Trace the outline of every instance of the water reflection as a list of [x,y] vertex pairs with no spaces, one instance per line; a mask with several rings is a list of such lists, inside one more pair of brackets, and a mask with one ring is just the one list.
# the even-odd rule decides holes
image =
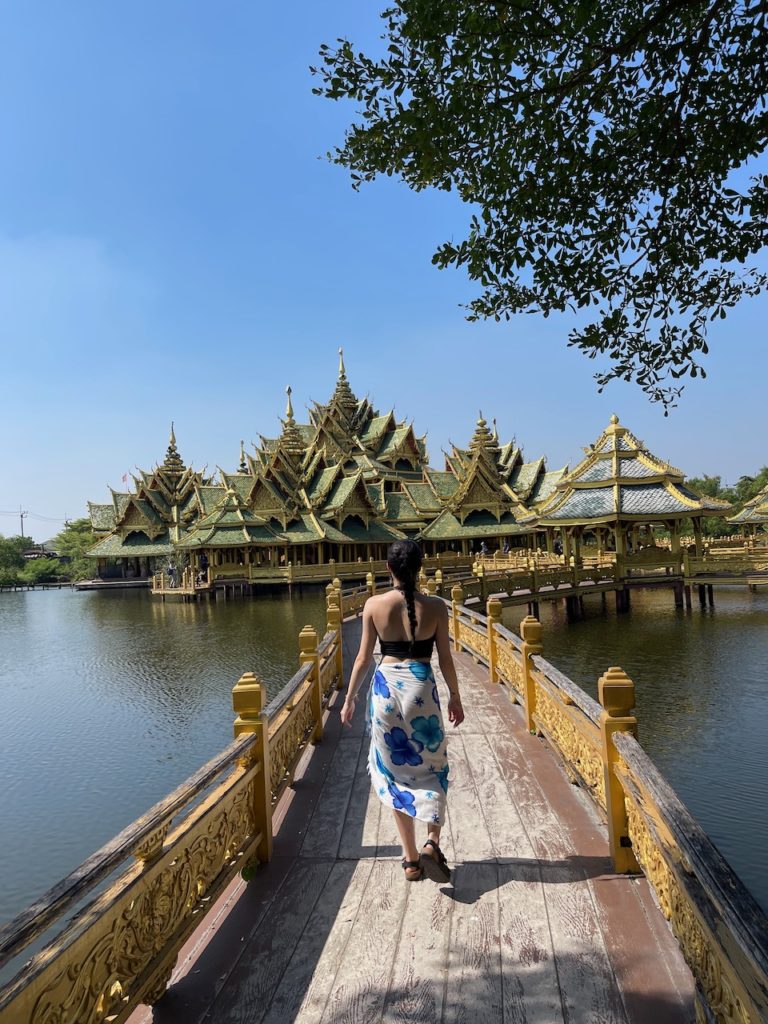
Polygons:
[[0,892],[0,919],[8,918],[229,743],[232,735],[231,689],[242,671],[254,671],[266,681],[272,697],[298,668],[298,632],[305,623],[324,628],[324,594],[320,591],[287,598],[192,603],[158,602],[143,591],[80,593],[52,591],[0,595],[0,770],[5,785],[0,789],[0,816],[5,824],[0,860],[5,885]]

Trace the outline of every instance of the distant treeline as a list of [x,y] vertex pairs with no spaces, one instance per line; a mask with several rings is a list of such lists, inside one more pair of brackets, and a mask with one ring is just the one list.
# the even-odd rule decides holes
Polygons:
[[24,553],[38,548],[29,537],[14,536],[6,538],[0,535],[0,586],[41,583],[59,580],[74,580],[90,578],[94,573],[94,561],[85,557],[85,553],[94,543],[90,520],[84,518],[69,522],[51,543],[58,556],[25,558]]

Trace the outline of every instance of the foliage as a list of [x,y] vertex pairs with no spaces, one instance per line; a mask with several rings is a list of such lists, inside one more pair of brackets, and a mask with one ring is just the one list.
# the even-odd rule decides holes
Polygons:
[[18,536],[6,538],[0,535],[0,571],[7,570],[17,570],[22,568],[25,563],[23,556],[23,552],[30,546],[30,542],[29,538]]
[[400,0],[384,12],[386,53],[378,59],[356,51],[348,40],[321,46],[317,95],[355,100],[359,114],[329,158],[350,170],[355,188],[381,174],[398,176],[413,189],[454,189],[473,209],[467,238],[443,243],[432,258],[438,268],[462,267],[483,289],[469,307],[469,318],[509,319],[515,313],[592,310],[591,323],[573,330],[568,341],[590,357],[607,356],[610,367],[595,376],[600,388],[613,379],[634,380],[666,409],[682,391],[670,378],[704,375],[698,359],[707,352],[707,322],[723,316],[742,296],[758,293],[768,279],[745,265],[767,243],[768,175],[753,176],[737,189],[731,175],[765,150],[768,139],[768,20],[758,0],[646,0],[642,3],[535,0]]
[[[726,487],[722,485],[720,476],[688,477],[687,484],[702,494],[731,502],[735,507],[726,514],[731,516],[768,484],[768,467],[764,467],[754,476],[743,475],[733,487]],[[714,517],[702,519],[702,531],[705,536],[728,536],[734,532],[734,524],[727,523],[725,518]]]
[[61,578],[63,567],[57,558],[39,558],[28,560],[18,574],[18,582],[33,584],[53,581]]
[[86,518],[81,518],[67,523],[64,528],[54,539],[55,547],[61,556],[70,560],[64,570],[67,577],[72,580],[89,579],[95,574],[95,565],[94,560],[86,557],[86,553],[95,543],[90,520]]

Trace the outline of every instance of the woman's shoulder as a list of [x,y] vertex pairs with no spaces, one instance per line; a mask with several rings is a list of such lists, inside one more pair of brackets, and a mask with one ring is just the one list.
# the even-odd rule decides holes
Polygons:
[[441,597],[424,594],[420,594],[420,598],[433,614],[439,615],[446,610],[446,605],[444,601]]

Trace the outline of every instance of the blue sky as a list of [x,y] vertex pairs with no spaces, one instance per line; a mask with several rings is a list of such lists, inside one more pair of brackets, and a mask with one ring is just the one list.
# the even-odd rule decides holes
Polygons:
[[[468,324],[458,306],[475,293],[461,273],[435,271],[429,257],[443,239],[463,236],[468,214],[452,196],[413,193],[389,179],[354,193],[345,172],[320,158],[343,134],[351,109],[313,97],[309,69],[320,43],[345,34],[370,47],[379,31],[376,5],[347,2],[268,6],[241,2],[0,3],[0,396],[0,512],[29,509],[27,528],[38,541],[56,533],[59,518],[83,515],[86,499],[104,501],[126,471],[162,460],[172,419],[183,458],[197,466],[235,468],[239,443],[275,434],[290,382],[298,414],[310,399],[324,400],[333,388],[340,343],[354,391],[413,420],[439,466],[441,446],[467,441],[479,410],[497,418],[502,437],[515,436],[531,459],[544,452],[552,466],[574,463],[615,412],[658,453],[692,474],[719,473],[729,482],[764,465],[767,296],[748,301],[712,329],[707,381],[689,382],[680,406],[666,419],[633,385],[615,384],[599,396],[591,376],[596,366],[565,346],[570,319],[522,316],[510,325]],[[18,518],[1,515],[0,533],[17,532]]]

